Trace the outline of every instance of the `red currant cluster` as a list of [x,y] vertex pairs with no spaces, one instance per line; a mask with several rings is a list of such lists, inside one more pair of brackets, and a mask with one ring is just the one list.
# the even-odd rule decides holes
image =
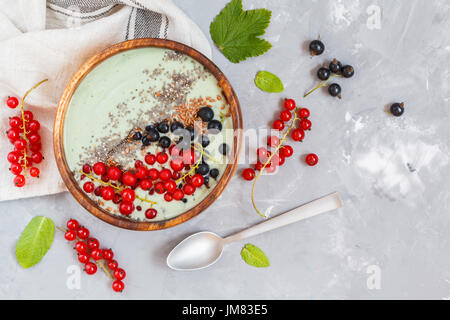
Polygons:
[[[168,202],[173,201],[186,201],[185,196],[193,195],[198,188],[207,183],[202,173],[196,173],[202,163],[203,152],[198,153],[193,147],[187,150],[180,150],[178,146],[174,144],[168,148],[168,154],[164,149],[155,155],[148,152],[143,161],[137,160],[134,165],[134,169],[125,171],[117,166],[108,166],[102,162],[95,163],[92,167],[86,163],[82,169],[81,179],[87,178],[91,179],[83,184],[83,190],[87,193],[92,193],[106,201],[111,201],[117,205],[121,214],[127,216],[133,213],[135,209],[141,211],[142,207],[134,205],[135,199],[153,205],[157,203],[138,196],[135,191],[138,188],[150,195],[159,194],[164,194],[164,200]],[[157,210],[151,207],[144,212],[147,219],[156,218]],[[159,166],[160,170],[154,167],[155,163]]]
[[[84,270],[89,275],[94,275],[97,271],[97,265],[101,267],[114,281],[112,285],[113,290],[117,292],[122,292],[125,286],[122,280],[125,278],[126,274],[125,269],[119,268],[117,260],[113,260],[114,254],[111,249],[101,249],[99,241],[95,238],[89,237],[90,233],[88,229],[84,227],[81,227],[78,221],[74,219],[70,219],[67,223],[68,230],[65,233],[65,239],[71,242],[77,240],[74,248],[78,254],[78,259],[80,263],[84,264]],[[113,276],[106,270],[104,263],[108,266],[109,269],[113,272]]]
[[15,176],[13,181],[15,186],[19,187],[23,187],[26,182],[27,172],[29,172],[30,176],[39,178],[40,170],[33,165],[41,163],[44,158],[43,157],[41,151],[42,147],[41,142],[41,138],[39,134],[40,126],[39,121],[35,120],[32,111],[24,111],[23,104],[26,96],[36,87],[46,80],[39,83],[27,92],[20,104],[19,101],[16,97],[9,97],[6,102],[7,106],[13,110],[19,106],[21,112],[19,116],[14,116],[9,119],[9,124],[10,128],[7,132],[7,137],[14,146],[14,150],[7,155],[7,159],[10,164],[10,170]]
[[[305,136],[305,131],[311,130],[312,124],[310,120],[309,121],[310,111],[306,108],[297,108],[294,99],[286,99],[284,103],[284,109],[280,114],[280,118],[274,121],[272,128],[281,132],[285,130],[283,137],[281,139],[277,136],[269,136],[267,139],[267,145],[271,150],[264,147],[257,148],[257,154],[258,160],[254,167],[254,169],[250,168],[245,169],[242,174],[245,180],[252,181],[255,177],[255,170],[262,172],[264,170],[269,173],[275,172],[277,166],[281,166],[285,163],[285,159],[293,155],[293,148],[289,145],[282,143],[287,140],[287,136],[291,133],[291,137],[293,141],[300,142],[304,140]],[[318,156],[311,154],[305,158],[307,164],[312,166],[316,165],[318,161]],[[286,124],[290,121],[290,124],[286,128]]]

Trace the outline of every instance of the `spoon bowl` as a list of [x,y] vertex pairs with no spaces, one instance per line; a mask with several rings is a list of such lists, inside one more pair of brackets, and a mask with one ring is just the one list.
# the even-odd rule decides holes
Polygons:
[[167,265],[172,269],[179,271],[190,271],[205,268],[213,264],[221,257],[224,246],[224,242],[222,238],[216,234],[211,232],[199,232],[188,237],[178,244],[170,253],[167,258]]

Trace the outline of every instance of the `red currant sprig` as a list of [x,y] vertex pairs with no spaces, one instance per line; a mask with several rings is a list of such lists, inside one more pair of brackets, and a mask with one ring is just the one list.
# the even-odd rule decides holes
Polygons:
[[[79,262],[83,264],[85,272],[89,275],[92,275],[96,273],[99,266],[113,281],[112,287],[115,292],[122,292],[125,286],[122,280],[125,278],[126,274],[125,270],[119,267],[118,262],[112,258],[114,258],[114,252],[110,249],[100,249],[100,244],[98,240],[94,238],[89,238],[90,233],[88,229],[84,227],[81,227],[78,221],[74,219],[70,219],[67,223],[68,230],[61,228],[57,228],[66,233],[65,234],[65,239],[70,242],[77,240],[74,248],[77,252]],[[112,275],[105,266],[106,265],[113,273]]]
[[[10,170],[15,176],[13,181],[15,186],[19,187],[23,187],[26,182],[27,172],[29,171],[30,176],[38,178],[40,174],[40,170],[36,167],[32,167],[32,164],[39,164],[44,159],[40,151],[42,147],[41,142],[41,138],[39,134],[40,124],[37,120],[33,119],[35,115],[30,111],[25,111],[23,105],[26,98],[32,91],[48,80],[46,79],[38,83],[26,92],[20,103],[16,97],[9,97],[6,103],[8,107],[14,109],[19,105],[21,113],[20,117],[16,116],[9,119],[10,128],[7,133],[7,135],[10,141],[14,146],[14,150],[8,154],[7,159],[11,164],[10,166]],[[27,152],[29,148],[31,155]]]

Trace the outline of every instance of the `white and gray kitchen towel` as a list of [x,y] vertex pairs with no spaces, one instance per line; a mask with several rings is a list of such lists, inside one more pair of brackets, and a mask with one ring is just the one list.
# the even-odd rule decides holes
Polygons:
[[96,53],[115,43],[130,39],[148,37],[165,38],[181,42],[195,48],[210,58],[211,50],[208,40],[196,25],[178,8],[169,0],[0,0],[0,132],[5,133],[8,128],[8,118],[18,114],[18,110],[12,110],[6,107],[5,103],[7,96],[12,95],[20,97],[36,83],[43,79],[50,79],[31,94],[27,99],[26,104],[41,123],[41,132],[45,160],[39,166],[42,176],[37,180],[30,177],[26,186],[20,189],[13,186],[13,175],[8,172],[9,164],[5,157],[13,148],[6,136],[0,137],[0,172],[2,172],[0,182],[0,201],[58,193],[65,190],[55,163],[52,145],[52,126],[58,100],[70,78],[85,61]]

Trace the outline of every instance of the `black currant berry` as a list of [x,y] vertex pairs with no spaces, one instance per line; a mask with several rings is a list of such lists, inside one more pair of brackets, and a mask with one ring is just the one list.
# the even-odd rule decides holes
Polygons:
[[343,67],[342,68],[342,75],[346,78],[351,78],[354,74],[354,68],[352,66],[348,65],[347,65]]
[[175,121],[171,124],[170,128],[172,133],[173,132],[174,132],[179,129],[183,129],[184,127],[185,126],[181,123],[177,121]]
[[324,81],[328,80],[331,74],[331,71],[329,69],[322,67],[318,70],[317,75],[319,79]]
[[211,169],[210,172],[210,176],[215,179],[219,176],[219,170],[215,168],[213,169]]
[[142,141],[143,146],[148,146],[152,143],[151,142],[147,136],[144,136],[141,141]]
[[197,114],[202,120],[203,122],[207,122],[211,121],[214,117],[214,111],[210,108],[212,107],[203,107],[201,108],[200,108]]
[[159,140],[160,136],[157,130],[156,129],[152,129],[148,131],[147,137],[150,142],[155,142]]
[[204,176],[204,185],[207,186],[208,186],[209,182],[209,177],[208,176]]
[[155,129],[156,128],[155,125],[152,124],[147,126],[146,125],[145,130],[148,132]]
[[220,145],[219,148],[219,152],[223,155],[227,155],[229,151],[229,146],[225,143],[224,143]]
[[163,148],[167,148],[169,147],[171,143],[171,139],[170,138],[166,136],[162,136],[159,140],[159,146],[161,146]]
[[136,140],[141,140],[142,138],[143,137],[141,132],[139,131],[138,131],[134,133],[133,136],[133,140],[138,141]]
[[205,135],[201,135],[199,138],[199,141],[204,149],[205,148],[210,144],[210,142],[209,138]]
[[330,63],[329,68],[332,73],[340,73],[342,69],[342,64],[336,59],[332,59],[334,60]]
[[390,106],[390,111],[394,116],[398,117],[402,116],[404,112],[404,103],[395,103]]
[[190,127],[186,127],[186,128],[189,133],[191,140],[192,142],[195,138],[196,134],[196,132],[193,127],[189,126]]
[[222,129],[222,123],[220,121],[216,120],[213,120],[209,122],[207,128],[212,131],[211,132],[212,134],[216,134],[220,132]]
[[331,84],[328,88],[328,90],[331,96],[335,97],[340,95],[341,91],[341,89],[340,85],[339,85],[335,83],[333,84]]
[[165,133],[169,132],[169,126],[167,122],[160,122],[157,126],[157,130],[161,133]]
[[210,169],[208,164],[204,163],[202,163],[197,167],[196,172],[202,175],[203,176],[207,175],[208,174]]
[[324,51],[325,50],[325,46],[322,41],[318,40],[315,40],[311,42],[309,46],[310,54],[313,56],[321,55]]

